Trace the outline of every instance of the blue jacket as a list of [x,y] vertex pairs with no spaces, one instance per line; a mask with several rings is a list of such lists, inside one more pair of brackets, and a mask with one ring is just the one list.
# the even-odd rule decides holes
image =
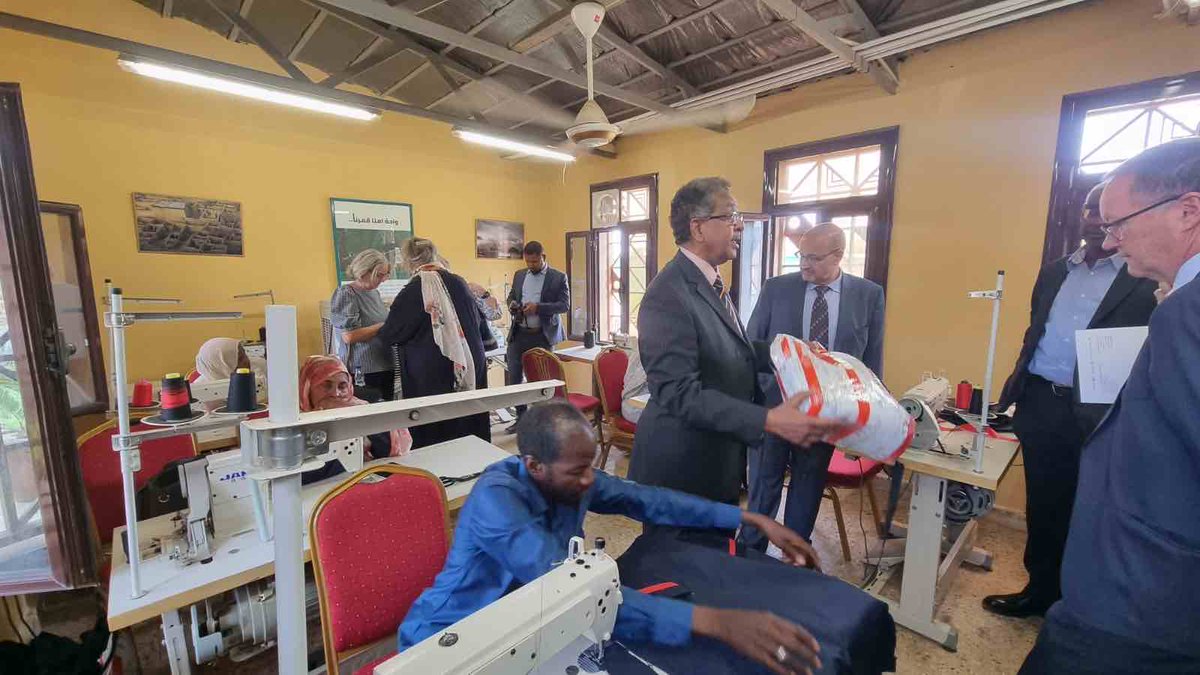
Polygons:
[[[848,354],[860,360],[882,380],[882,357],[884,330],[884,293],[882,287],[867,279],[843,273],[836,334],[832,351]],[[747,326],[749,340],[771,342],[778,334],[787,334],[800,339],[803,335],[803,308],[807,284],[798,271],[766,280]],[[759,383],[769,407],[783,402],[773,374],[759,374]]]
[[[398,642],[401,651],[435,634],[550,570],[554,564],[566,558],[570,537],[583,535],[583,519],[587,512],[617,514],[653,524],[689,527],[735,529],[741,521],[741,509],[660,488],[643,486],[596,471],[596,482],[576,505],[547,503],[517,456],[492,464],[480,477],[461,512],[446,565],[430,587],[416,600],[399,629]],[[678,601],[646,595],[623,587],[623,604],[619,608],[614,635],[616,639],[680,646],[691,641],[692,605]]]
[[1200,279],[1177,288],[1151,315],[1148,338],[1117,401],[1083,449],[1076,499],[1062,569],[1063,600],[1059,609],[1084,624],[1177,654],[1200,657],[1200,605],[1193,580],[1200,567],[1200,283]]

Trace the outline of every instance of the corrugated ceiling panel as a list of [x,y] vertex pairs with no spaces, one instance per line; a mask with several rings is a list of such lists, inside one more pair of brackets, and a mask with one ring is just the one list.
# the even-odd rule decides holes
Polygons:
[[327,73],[339,72],[357,57],[376,38],[371,34],[334,17],[327,17],[300,54],[304,62],[314,66]]

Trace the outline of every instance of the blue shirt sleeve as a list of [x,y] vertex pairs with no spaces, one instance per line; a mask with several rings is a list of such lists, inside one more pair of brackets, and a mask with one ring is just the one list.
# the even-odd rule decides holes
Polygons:
[[475,491],[471,496],[481,500],[473,509],[478,516],[470,520],[470,534],[478,544],[479,548],[494,559],[521,584],[526,584],[549,571],[554,563],[566,557],[566,542],[560,542],[545,524],[544,519],[532,511],[528,503],[516,490],[503,486],[489,486],[489,489]]
[[645,486],[597,471],[589,510],[598,513],[623,515],[642,522],[657,525],[734,530],[741,524],[742,512],[738,507],[720,503],[665,488]]
[[677,600],[643,594],[631,588],[622,586],[623,601],[618,613],[613,637],[619,641],[646,642],[670,646],[682,646],[691,643],[693,605]]

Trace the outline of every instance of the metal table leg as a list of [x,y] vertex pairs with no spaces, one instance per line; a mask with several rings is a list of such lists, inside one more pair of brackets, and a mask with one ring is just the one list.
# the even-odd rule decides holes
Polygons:
[[947,482],[943,479],[923,474],[915,474],[905,545],[904,569],[900,603],[889,601],[893,617],[897,623],[937,642],[948,650],[955,651],[957,647],[957,631],[948,624],[934,620],[942,545],[942,533],[944,522],[944,504]]
[[170,610],[161,614],[162,630],[164,638],[163,643],[167,653],[169,667],[172,675],[191,675],[190,662],[187,649],[187,636],[183,626],[180,622],[177,610]]

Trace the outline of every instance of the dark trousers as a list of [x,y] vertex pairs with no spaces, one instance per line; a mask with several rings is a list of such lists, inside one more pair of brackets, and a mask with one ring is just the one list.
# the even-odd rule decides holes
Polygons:
[[1062,673],[1097,675],[1123,675],[1127,673],[1200,673],[1200,660],[1193,656],[1175,654],[1088,626],[1073,619],[1059,602],[1049,611],[1035,644],[1020,670],[1018,675],[1056,675]]
[[[508,345],[506,355],[506,364],[507,370],[506,385],[520,384],[523,380],[523,371],[521,357],[526,351],[536,348],[551,349],[551,345],[541,330],[531,331],[518,327],[513,333]],[[522,405],[516,407],[518,416],[524,413],[526,406]]]
[[[748,509],[771,518],[775,517],[780,504],[785,471],[790,468],[791,474],[784,514],[784,524],[810,541],[813,529],[820,507],[828,469],[834,448],[827,444],[818,444],[810,448],[800,448],[768,433],[761,447],[749,450],[749,494]],[[747,545],[761,551],[766,551],[768,540],[755,528],[743,528],[742,539]]]
[[1071,388],[1056,387],[1044,379],[1030,374],[1018,404],[1012,427],[1022,444],[1026,484],[1026,512],[1027,534],[1024,562],[1029,578],[1026,591],[1048,605],[1061,597],[1060,584],[1061,566],[1076,492],[1081,452],[1086,434],[1075,413]]
[[394,400],[394,389],[395,373],[390,370],[363,374],[365,385],[362,387],[356,387],[355,392],[357,397],[369,402],[390,401]]

